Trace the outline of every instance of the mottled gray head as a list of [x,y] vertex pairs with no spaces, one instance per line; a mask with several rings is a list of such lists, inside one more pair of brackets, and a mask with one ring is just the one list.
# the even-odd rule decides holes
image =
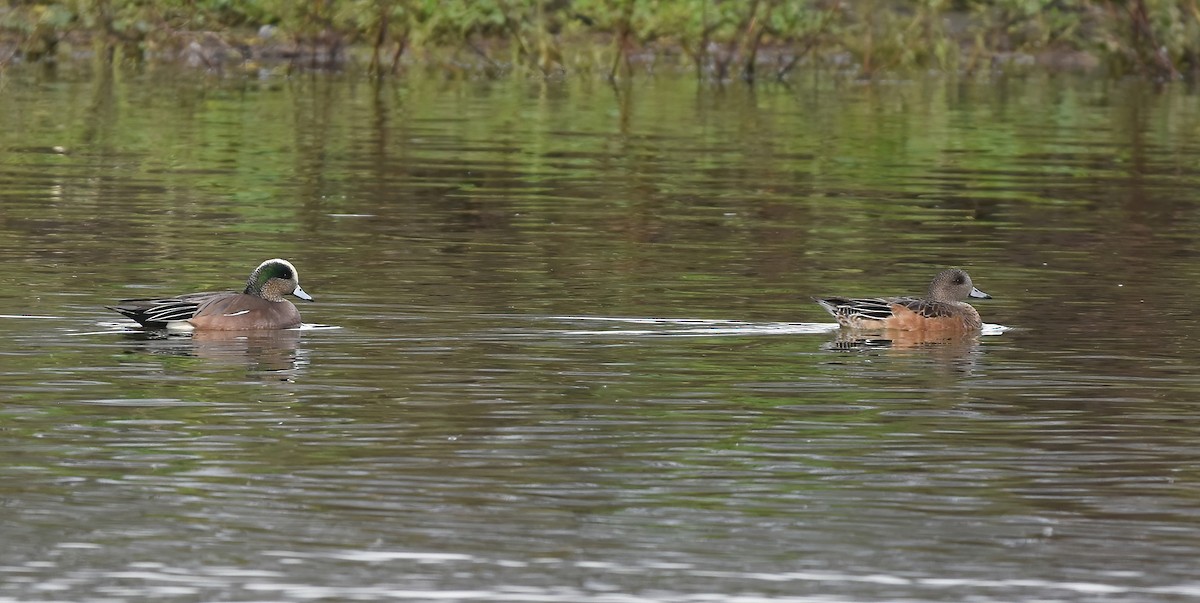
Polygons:
[[963,270],[956,268],[951,268],[943,271],[936,275],[930,284],[928,291],[928,298],[939,301],[960,301],[969,297],[976,298],[990,299],[991,296],[974,287],[970,276]]

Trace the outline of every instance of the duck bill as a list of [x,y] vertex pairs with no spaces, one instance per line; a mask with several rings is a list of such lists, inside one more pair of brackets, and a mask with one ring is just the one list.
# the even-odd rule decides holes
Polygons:
[[296,297],[306,301],[314,301],[314,298],[308,294],[307,294],[298,284],[292,294]]
[[969,293],[969,297],[974,298],[987,299],[991,299],[992,296],[978,289],[973,287],[971,292]]

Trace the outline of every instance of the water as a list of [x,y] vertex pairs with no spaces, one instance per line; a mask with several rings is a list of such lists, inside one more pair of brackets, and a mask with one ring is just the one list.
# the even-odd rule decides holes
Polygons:
[[[164,73],[25,73],[5,72],[0,119],[0,442],[0,601],[427,600],[460,601],[1172,601],[1200,596],[1200,489],[1197,485],[1196,301],[1200,104],[1181,86],[1156,92],[1133,82],[1033,78],[962,85],[939,80],[858,84],[814,77],[787,87],[719,87],[661,76],[618,91],[596,82],[455,82],[417,75],[380,85],[338,76],[256,81]],[[168,338],[141,333],[102,306],[120,298],[237,287],[260,261],[287,256],[317,303],[301,305],[307,330]],[[975,303],[990,327],[985,335],[938,342],[897,336],[888,342],[838,333],[810,295],[918,294],[938,268],[961,264],[994,299]]]

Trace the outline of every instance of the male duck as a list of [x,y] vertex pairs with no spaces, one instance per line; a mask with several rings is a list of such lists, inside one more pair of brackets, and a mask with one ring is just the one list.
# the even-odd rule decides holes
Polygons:
[[978,312],[970,305],[962,301],[968,297],[990,299],[991,296],[974,287],[969,275],[961,269],[954,268],[945,270],[936,275],[929,286],[927,296],[923,298],[903,297],[861,299],[840,297],[813,298],[823,307],[844,327],[863,329],[891,329],[908,331],[978,331],[983,326]]
[[301,326],[301,316],[295,306],[282,296],[290,294],[307,301],[314,301],[299,285],[297,269],[289,262],[278,258],[264,261],[250,274],[243,292],[231,291],[195,293],[168,298],[152,298],[119,300],[118,305],[106,307],[126,316],[149,328],[190,331],[197,330],[231,331],[240,330],[286,329]]

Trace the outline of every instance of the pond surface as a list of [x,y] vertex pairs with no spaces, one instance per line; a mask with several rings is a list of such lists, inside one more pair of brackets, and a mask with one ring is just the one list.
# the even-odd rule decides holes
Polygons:
[[[0,601],[832,601],[1184,601],[1200,596],[1200,328],[1200,101],[1184,86],[1157,91],[1135,82],[1036,77],[963,84],[940,79],[864,84],[811,76],[787,86],[715,86],[662,76],[615,89],[597,81],[451,81],[418,74],[381,84],[330,75],[253,81],[168,73],[8,72],[0,80],[0,492]],[[125,298],[240,287],[251,269],[271,256],[293,260],[314,303],[299,306],[311,328],[271,333],[169,337],[142,333],[103,305]],[[810,296],[920,294],[935,271],[962,265],[994,300],[975,300],[990,334],[945,342],[865,340],[837,332]]]

